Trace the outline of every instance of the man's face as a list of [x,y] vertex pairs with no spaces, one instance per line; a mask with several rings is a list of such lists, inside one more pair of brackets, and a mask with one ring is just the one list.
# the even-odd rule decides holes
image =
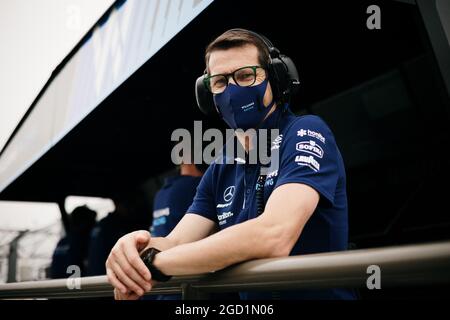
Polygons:
[[[257,48],[252,45],[244,45],[246,46],[232,48],[225,50],[218,50],[211,52],[208,66],[211,75],[222,74],[228,74],[242,67],[259,65],[258,52]],[[241,132],[236,132],[237,138],[247,151],[254,148],[254,144],[255,142],[251,135],[249,136]],[[272,90],[269,82],[265,93],[263,102],[266,107],[272,102]],[[267,115],[268,117],[277,106],[273,105],[272,110],[271,109]],[[235,83],[231,76],[228,82]]]
[[[228,74],[242,67],[260,65],[258,57],[258,51],[256,47],[250,44],[241,47],[237,47],[224,50],[216,50],[211,52],[209,60],[209,70],[211,75],[222,74]],[[272,100],[272,91],[269,83],[266,90],[263,101],[264,105],[268,106]],[[234,82],[231,76],[228,82],[234,83]]]

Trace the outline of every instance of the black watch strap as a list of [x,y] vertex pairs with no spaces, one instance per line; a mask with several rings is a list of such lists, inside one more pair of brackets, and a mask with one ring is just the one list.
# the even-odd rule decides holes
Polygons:
[[161,251],[155,248],[148,248],[141,253],[141,258],[149,270],[153,279],[160,282],[165,282],[171,279],[172,276],[167,275],[163,273],[153,265],[153,262],[155,255]]

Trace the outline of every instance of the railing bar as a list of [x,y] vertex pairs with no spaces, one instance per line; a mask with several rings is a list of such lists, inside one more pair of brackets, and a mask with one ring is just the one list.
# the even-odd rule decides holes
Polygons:
[[[439,282],[448,283],[450,276],[450,241],[445,242],[370,249],[356,250],[341,252],[306,255],[275,259],[256,260],[243,263],[212,274],[175,277],[170,282],[157,284],[151,294],[157,294],[180,293],[182,284],[199,296],[205,292],[272,289],[277,288],[288,288],[335,287],[339,286],[354,287],[364,286],[368,275],[366,270],[369,265],[376,264],[380,266],[384,285],[403,285],[434,283]],[[50,280],[7,284],[0,285],[0,298],[27,297],[73,297],[112,296],[112,288],[105,276],[81,278],[81,290],[68,290],[67,285],[67,279]]]

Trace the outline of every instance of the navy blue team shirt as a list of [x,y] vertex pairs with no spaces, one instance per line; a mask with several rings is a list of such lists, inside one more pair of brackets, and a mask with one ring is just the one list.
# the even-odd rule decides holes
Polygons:
[[[279,128],[280,135],[272,142],[271,150],[279,153],[279,163],[271,161],[264,187],[264,198],[266,202],[273,191],[279,186],[289,183],[302,183],[315,189],[320,195],[319,204],[305,226],[290,255],[296,255],[345,250],[348,246],[348,227],[346,185],[346,178],[343,160],[331,131],[322,119],[312,115],[296,116],[287,108],[283,109],[279,107],[264,121],[263,128]],[[256,217],[257,213],[256,198],[256,183],[261,170],[260,165],[243,163],[242,159],[235,159],[235,164],[223,164],[216,161],[210,165],[199,185],[193,202],[187,212],[197,214],[216,222],[221,230]],[[292,299],[355,299],[353,290],[339,288],[326,290],[303,290],[272,292],[241,292],[241,299],[269,299],[273,298]]]

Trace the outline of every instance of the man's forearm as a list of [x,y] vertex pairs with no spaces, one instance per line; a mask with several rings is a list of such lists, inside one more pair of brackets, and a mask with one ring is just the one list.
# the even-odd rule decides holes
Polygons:
[[205,273],[222,269],[228,266],[242,261],[273,256],[279,243],[277,239],[281,239],[280,234],[282,230],[263,225],[260,219],[256,218],[228,228],[199,241],[175,246],[160,253],[156,256],[154,262],[155,266],[165,274],[176,275],[196,274]]

